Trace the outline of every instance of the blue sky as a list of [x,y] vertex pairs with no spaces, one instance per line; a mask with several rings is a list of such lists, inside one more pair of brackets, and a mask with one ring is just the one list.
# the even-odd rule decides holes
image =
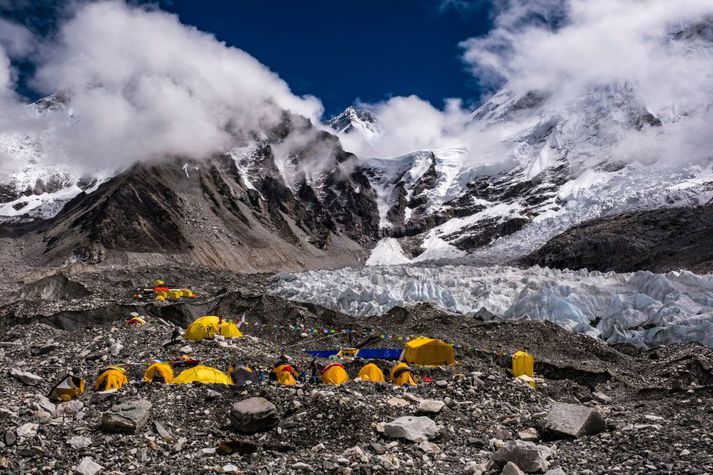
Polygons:
[[461,60],[460,41],[487,33],[491,26],[491,15],[486,1],[477,2],[478,6],[444,8],[442,1],[414,0],[267,1],[257,0],[196,2],[178,0],[161,6],[166,10],[178,14],[182,22],[212,33],[219,39],[248,52],[287,81],[295,93],[316,95],[324,103],[326,117],[333,116],[357,100],[373,103],[395,96],[417,95],[441,109],[445,98],[460,97],[467,104],[477,103],[481,93],[476,80],[465,68]]

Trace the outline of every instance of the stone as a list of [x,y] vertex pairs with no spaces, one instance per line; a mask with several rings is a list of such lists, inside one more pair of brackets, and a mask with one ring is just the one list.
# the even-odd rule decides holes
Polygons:
[[154,426],[157,433],[161,438],[165,440],[169,440],[174,439],[172,435],[169,431],[165,429],[161,423],[157,421],[154,421]]
[[71,446],[75,449],[81,449],[86,448],[92,445],[92,439],[82,436],[74,436],[67,440],[67,444]]
[[101,472],[105,468],[95,462],[92,458],[87,456],[83,458],[77,466],[75,470],[78,474],[83,475],[95,475]]
[[230,411],[230,418],[231,424],[239,433],[246,434],[250,434],[270,430],[276,427],[279,423],[279,417],[275,405],[266,399],[261,397],[253,397],[238,402],[233,405]]
[[426,441],[423,441],[418,445],[419,449],[426,453],[432,454],[436,454],[441,452],[441,449],[437,444]]
[[592,397],[597,401],[601,403],[607,404],[611,402],[612,398],[600,392],[596,391],[592,393]]
[[539,435],[538,431],[534,428],[528,428],[518,432],[518,437],[520,440],[533,442],[539,440]]
[[9,429],[4,432],[3,436],[3,440],[5,444],[7,447],[11,447],[15,445],[17,440],[17,436],[13,430]]
[[445,404],[443,401],[435,400],[431,399],[421,400],[417,409],[417,413],[428,414],[436,414],[440,412],[444,408]]
[[374,452],[374,453],[378,455],[382,455],[386,452],[386,448],[382,445],[378,443],[374,442],[373,442],[369,444],[369,445]]
[[355,460],[359,461],[363,463],[369,463],[369,457],[360,446],[354,446],[344,451],[342,455],[346,458],[351,460]]
[[495,432],[494,437],[499,440],[504,441],[510,440],[512,437],[512,435],[510,431],[504,428],[498,428]]
[[544,475],[567,475],[564,471],[563,469],[558,467],[558,468],[548,470]]
[[292,465],[292,467],[295,471],[299,471],[312,473],[315,471],[313,467],[305,463],[301,462],[297,462]]
[[233,464],[227,464],[222,467],[223,474],[224,473],[239,473],[239,470],[237,466]]
[[433,420],[424,416],[404,416],[398,418],[391,422],[384,424],[384,433],[387,437],[396,438],[401,438],[409,440],[413,442],[421,442],[429,439],[438,434],[438,428]]
[[39,384],[43,381],[43,378],[35,374],[23,371],[16,368],[11,369],[9,375],[26,385],[31,386],[35,386]]
[[22,439],[23,438],[31,438],[36,436],[39,425],[35,423],[27,423],[20,426],[17,430],[17,436]]
[[515,463],[509,462],[502,468],[501,475],[525,475],[525,471],[524,473]]
[[221,397],[221,393],[217,391],[210,389],[209,388],[206,392],[206,400],[215,400]]
[[448,382],[444,380],[439,380],[435,382],[435,385],[439,388],[443,389],[448,387]]
[[547,429],[553,433],[562,436],[577,438],[587,435],[593,435],[604,431],[607,427],[605,421],[598,411],[592,408],[575,404],[559,403],[554,403],[548,415],[546,425]]
[[145,426],[150,416],[152,405],[148,400],[137,400],[123,403],[112,407],[111,410],[103,414],[101,424],[101,428],[104,432],[111,433],[120,433],[133,434]]
[[394,407],[406,407],[410,405],[411,403],[407,400],[403,398],[398,397],[394,397],[387,400],[387,404]]
[[37,398],[37,403],[40,408],[47,412],[51,414],[52,413],[56,410],[56,405],[49,400],[46,396],[42,395],[38,395]]
[[77,400],[70,400],[72,401],[63,402],[58,405],[56,409],[56,414],[77,414],[83,409],[84,405],[81,401]]
[[498,466],[503,466],[509,462],[512,462],[525,472],[544,472],[549,468],[547,460],[550,456],[551,452],[549,448],[543,446],[539,446],[531,442],[518,441],[510,441],[507,443],[495,453],[492,459]]

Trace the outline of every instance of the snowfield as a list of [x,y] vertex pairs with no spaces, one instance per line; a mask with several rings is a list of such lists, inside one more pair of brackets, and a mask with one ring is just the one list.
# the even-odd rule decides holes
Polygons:
[[523,319],[551,321],[567,329],[603,339],[609,343],[628,343],[640,346],[694,342],[713,347],[713,274],[700,276],[686,271],[657,274],[649,272],[616,273],[558,270],[536,267],[525,269],[500,266],[481,267],[469,266],[424,266],[398,265],[278,274],[272,278],[271,289],[274,294],[293,300],[317,304],[357,316],[373,316],[382,314],[397,306],[407,306],[426,302],[449,312],[488,319],[518,320]]

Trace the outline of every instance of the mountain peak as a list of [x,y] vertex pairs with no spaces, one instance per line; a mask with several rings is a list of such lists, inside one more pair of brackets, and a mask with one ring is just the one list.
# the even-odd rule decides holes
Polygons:
[[329,125],[338,133],[351,133],[355,131],[359,131],[369,137],[377,135],[381,133],[376,119],[372,113],[368,111],[352,105],[348,107],[340,114],[336,116],[329,121]]

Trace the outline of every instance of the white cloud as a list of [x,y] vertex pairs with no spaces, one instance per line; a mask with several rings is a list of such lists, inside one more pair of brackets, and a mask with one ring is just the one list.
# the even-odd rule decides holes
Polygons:
[[322,115],[322,105],[315,97],[296,97],[284,81],[244,51],[227,46],[211,35],[180,23],[177,17],[161,11],[128,6],[122,2],[112,1],[80,5],[74,16],[63,24],[56,38],[42,45],[34,85],[47,94],[60,92],[70,97],[71,121],[62,114],[46,114],[45,145],[58,162],[71,161],[88,171],[125,167],[137,161],[177,156],[200,159],[222,151],[252,133],[278,123],[284,108],[316,121]]

